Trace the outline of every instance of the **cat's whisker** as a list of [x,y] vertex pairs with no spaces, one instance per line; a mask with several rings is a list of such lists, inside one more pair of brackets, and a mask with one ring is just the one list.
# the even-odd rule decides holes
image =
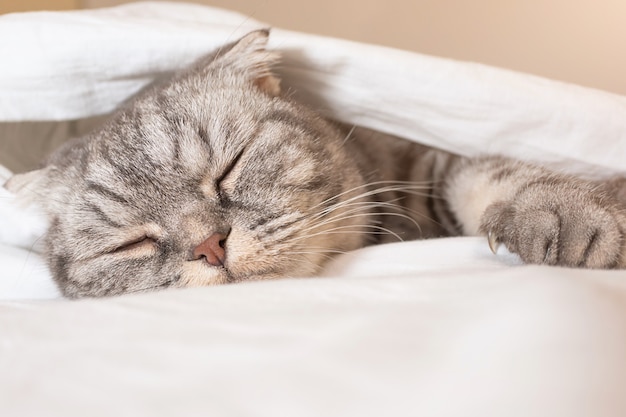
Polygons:
[[357,126],[355,125],[352,126],[352,127],[345,137],[342,142],[342,145],[346,145],[345,144],[350,138],[354,132]]
[[[404,181],[384,180],[366,183],[365,183],[342,192],[326,199],[311,208],[311,210],[326,204],[345,195],[361,189],[384,184],[388,186],[394,185],[398,186],[415,188],[416,189],[429,189],[429,186],[432,186],[433,182],[429,181],[418,182],[414,181]],[[372,190],[365,193],[367,195],[374,195],[369,193],[373,192],[376,194],[386,191],[375,191],[381,188]],[[363,194],[359,195],[363,197]]]
[[296,263],[305,262],[312,267],[312,274],[316,274],[323,269],[324,265],[317,263],[306,257],[304,253],[299,253],[295,252],[293,253],[285,252],[281,252],[281,256],[288,262]]
[[[411,221],[418,229],[421,233],[421,228],[418,223],[418,222],[409,216],[404,214],[398,213],[386,212],[382,212],[384,213],[377,213],[376,216],[386,216],[402,218]],[[365,213],[361,213],[363,214],[355,214],[342,218],[341,218],[336,221],[341,221],[350,219],[355,218],[362,217],[368,215]]]
[[[339,202],[332,205],[323,209],[316,213],[311,213],[310,217],[313,219],[322,217],[332,212],[348,205],[359,199],[370,196],[374,194],[390,191],[401,191],[399,190],[389,190],[387,186],[382,191],[378,190],[370,191],[351,198],[344,201]],[[384,204],[389,202],[380,202],[364,201],[356,203],[372,204]],[[402,206],[398,206],[398,209],[402,209],[402,211],[411,212],[410,210]],[[424,215],[420,213],[412,211],[412,214],[416,214],[418,217],[424,217]],[[388,201],[390,202],[399,201],[401,198],[396,199]],[[403,189],[406,194],[406,189],[405,191],[403,187]]]
[[[324,221],[316,224],[320,226],[328,223],[332,221],[340,221],[342,215],[354,213],[364,210],[382,208],[387,208],[414,215],[416,217],[423,218],[438,223],[425,214],[398,204],[393,203],[402,199],[398,198],[396,199],[384,202],[354,202],[336,206],[333,211],[352,206],[357,206],[357,208],[350,209],[333,217],[328,218]],[[323,217],[329,213],[322,212],[314,214],[311,218],[306,219],[309,223]],[[406,219],[412,222],[421,232],[421,228],[418,222],[412,216],[404,215]],[[386,212],[375,212],[369,213],[374,217],[382,215],[389,215],[391,212]],[[400,213],[395,213],[396,215],[400,215]],[[317,227],[315,224],[313,227]]]
[[380,223],[372,216],[374,216],[371,211],[372,206],[365,206],[367,207],[356,208],[336,215],[331,218],[325,220],[320,222],[316,222],[308,221],[302,225],[306,227],[304,227],[299,230],[299,233],[307,233],[328,225],[333,223],[337,223],[354,218],[363,217],[372,217],[372,221],[369,223]]
[[[322,219],[326,222],[332,221],[334,219],[343,215],[361,211],[373,209],[378,208],[382,206],[379,202],[355,202],[335,207],[332,212],[326,212],[318,213],[311,217],[303,219],[310,223]],[[342,209],[346,209],[346,210],[336,214],[333,213]],[[332,214],[332,217],[326,217],[331,214]],[[323,222],[316,224],[321,224],[325,222]],[[374,215],[373,211],[371,214]]]
[[341,205],[375,195],[384,193],[389,192],[400,192],[427,197],[428,195],[407,190],[404,188],[388,187],[384,187],[379,189],[366,192],[355,196],[341,202],[336,203],[322,210],[320,213],[328,212],[332,211]]
[[371,225],[346,225],[342,226],[339,226],[325,230],[319,231],[311,234],[303,235],[297,235],[286,240],[281,243],[288,244],[292,244],[301,240],[323,235],[327,233],[345,229],[359,229],[351,232],[359,232],[363,227],[370,226],[375,227]]
[[[314,224],[300,231],[304,233],[335,222],[338,222],[360,217],[369,216],[375,217],[384,216],[393,216],[401,218],[408,220],[414,224],[421,232],[421,228],[417,221],[411,217],[405,214],[399,213],[387,212],[369,213],[371,212],[361,213],[358,212],[371,207],[363,207],[365,208],[354,209],[337,215],[322,222]],[[372,207],[378,207],[378,205]]]
[[289,252],[285,252],[286,255],[309,255],[322,256],[329,260],[334,258],[333,256],[329,254],[330,253],[344,254],[344,252],[336,252],[328,251],[329,253],[325,253],[322,251],[291,251]]
[[[339,254],[345,254],[349,252],[335,249],[327,248],[329,247],[314,246],[310,246],[300,243],[296,243],[293,247],[292,252],[293,250],[306,251],[312,251],[316,253],[319,252]],[[286,251],[289,252],[291,251]]]
[[[295,242],[317,236],[331,234],[346,234],[350,233],[371,234],[388,234],[396,237],[400,241],[404,241],[398,234],[387,228],[380,226],[368,224],[363,224],[361,225],[352,225],[338,226],[330,229],[307,235],[303,236],[297,236],[283,243],[288,243]],[[368,230],[363,229],[372,229],[382,233],[373,232]],[[347,229],[358,229],[356,230],[345,230]]]
[[[342,213],[343,214],[353,211],[360,211],[364,209],[373,208],[375,209],[380,208],[388,208],[407,213],[413,214],[419,217],[424,217],[425,215],[416,211],[395,203],[396,202],[401,200],[403,198],[398,198],[392,200],[380,202],[355,202],[337,206],[333,211],[354,206],[358,207]],[[309,220],[313,221],[331,214],[322,212],[312,216]],[[373,212],[373,216],[380,214]],[[333,219],[334,217],[327,218],[327,220]]]

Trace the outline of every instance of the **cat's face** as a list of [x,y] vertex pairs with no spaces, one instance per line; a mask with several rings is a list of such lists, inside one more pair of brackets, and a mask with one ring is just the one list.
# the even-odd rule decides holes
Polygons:
[[152,89],[115,115],[105,127],[55,154],[45,169],[14,180],[13,188],[36,195],[49,214],[51,226],[45,240],[50,267],[62,291],[70,297],[111,295],[167,287],[210,285],[248,280],[315,274],[331,255],[363,246],[363,230],[368,221],[365,209],[353,216],[354,198],[364,181],[343,145],[343,136],[331,125],[298,106],[276,96],[278,84],[266,69],[273,56],[263,49],[268,33],[254,32],[226,50],[201,62],[164,85]]

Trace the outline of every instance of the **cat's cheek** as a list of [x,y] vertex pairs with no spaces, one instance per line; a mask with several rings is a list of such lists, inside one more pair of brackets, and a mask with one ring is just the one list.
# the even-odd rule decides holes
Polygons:
[[183,266],[180,280],[177,286],[186,287],[194,287],[215,285],[226,284],[228,281],[228,277],[224,270],[221,268],[212,267],[201,260],[195,261],[188,261]]

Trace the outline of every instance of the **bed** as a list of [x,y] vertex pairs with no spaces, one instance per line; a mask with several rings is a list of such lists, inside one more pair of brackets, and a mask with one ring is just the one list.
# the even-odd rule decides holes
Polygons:
[[[19,206],[6,190],[0,192],[0,416],[159,416],[163,415],[346,416],[626,416],[626,272],[581,270],[523,265],[503,248],[494,256],[483,237],[469,237],[398,243],[366,248],[338,258],[318,277],[157,292],[102,299],[71,301],[63,299],[51,280],[40,253],[40,238],[47,226],[36,207]],[[269,47],[281,51],[283,59],[277,70],[292,94],[322,112],[345,123],[361,125],[465,155],[501,153],[589,176],[617,174],[626,171],[626,97],[500,69],[273,28]],[[36,159],[73,134],[87,130],[122,101],[149,82],[254,29],[268,26],[231,11],[180,3],[139,3],[107,9],[53,13],[41,12],[0,16],[0,162],[0,183],[14,173],[32,166]]]

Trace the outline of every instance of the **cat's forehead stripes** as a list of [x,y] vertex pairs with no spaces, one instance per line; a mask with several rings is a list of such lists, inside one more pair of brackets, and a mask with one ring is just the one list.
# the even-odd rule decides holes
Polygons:
[[115,228],[120,228],[124,226],[116,220],[114,220],[114,216],[110,215],[106,213],[104,208],[103,208],[97,204],[93,203],[86,203],[85,206],[88,210],[89,213],[95,215],[98,220],[102,223],[104,223],[108,226]]
[[95,193],[108,199],[109,200],[123,204],[128,205],[129,203],[128,199],[118,192],[100,183],[96,182],[92,180],[87,180],[85,183],[86,190],[89,192]]

